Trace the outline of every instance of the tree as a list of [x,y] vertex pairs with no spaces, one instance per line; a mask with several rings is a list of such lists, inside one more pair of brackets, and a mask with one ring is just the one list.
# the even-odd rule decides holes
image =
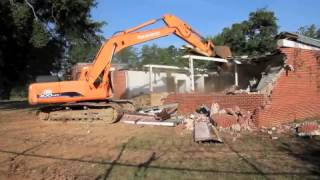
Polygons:
[[273,51],[276,47],[276,42],[275,37],[278,32],[277,18],[275,16],[274,12],[268,10],[263,8],[249,14],[249,19],[240,23],[235,23],[229,28],[224,28],[222,33],[210,38],[215,44],[220,45],[227,45],[232,49],[233,54],[238,55],[254,55]]
[[214,44],[219,45],[228,45],[231,49],[234,54],[240,54],[244,52],[245,51],[247,34],[247,24],[241,23],[236,23],[231,26],[231,28],[224,28],[222,33],[214,37],[213,40]]
[[[86,50],[89,50],[88,46],[95,48],[101,41],[101,36],[97,35],[103,23],[93,21],[90,16],[90,9],[96,5],[95,0],[48,0],[44,1],[40,0],[2,0],[0,3],[0,79],[0,99],[8,99],[12,88],[18,86],[23,86],[39,74],[49,74],[49,70],[58,69],[63,59],[69,62],[85,59]],[[81,42],[80,45],[74,42]]]
[[154,44],[150,46],[149,45],[145,45],[141,48],[141,52],[140,57],[139,56],[141,62],[140,65],[151,64],[160,64],[159,61],[160,63],[159,59],[158,52],[159,47],[156,45]]
[[248,36],[247,49],[247,53],[252,54],[257,54],[261,53],[270,52],[276,49],[276,42],[275,37],[278,33],[278,26],[276,22],[277,18],[275,17],[274,12],[266,10],[267,9],[260,9],[255,12],[250,13],[248,22],[243,22],[248,24]]
[[182,59],[182,56],[183,52],[174,46],[172,45],[167,48],[161,48],[154,44],[150,46],[149,45],[145,45],[141,48],[140,61],[140,65],[150,64],[169,65],[174,66],[178,66],[182,67],[185,66],[187,61]]
[[114,56],[113,62],[121,63],[125,63],[130,65],[128,66],[137,66],[138,64],[138,57],[137,50],[135,48],[131,47],[126,47],[128,48],[123,49]]
[[86,40],[80,39],[75,39],[71,41],[71,45],[69,46],[68,57],[68,61],[70,64],[74,64],[80,62],[92,62],[101,45],[101,43],[100,41],[96,41],[88,42]]
[[297,32],[299,34],[309,37],[317,39],[320,39],[320,27],[318,30],[317,28],[313,23],[312,25],[300,27]]

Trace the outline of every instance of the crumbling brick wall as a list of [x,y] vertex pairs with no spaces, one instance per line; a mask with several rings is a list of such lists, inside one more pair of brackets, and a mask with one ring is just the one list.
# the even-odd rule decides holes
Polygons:
[[171,94],[165,99],[165,103],[179,103],[178,112],[182,114],[186,114],[194,112],[196,108],[197,108],[201,105],[205,105],[209,107],[211,107],[212,102],[213,103],[217,103],[223,108],[233,108],[234,106],[238,106],[242,109],[247,110],[253,112],[256,108],[264,105],[264,95],[260,94],[237,94],[233,95],[215,94],[190,93],[175,93]]
[[272,91],[269,104],[264,109],[260,109],[257,111],[255,119],[258,126],[264,126],[268,127],[296,120],[300,120],[308,118],[320,117],[320,52],[318,51],[306,50],[294,48],[280,48],[281,52],[285,54],[287,58],[287,64],[292,65],[295,71],[283,71],[276,83]]
[[217,103],[224,108],[234,107],[236,105],[243,109],[253,111],[253,119],[257,126],[264,126],[269,127],[297,120],[320,117],[320,51],[305,50],[296,48],[281,48],[280,50],[286,57],[286,64],[292,65],[295,71],[282,71],[274,85],[270,96],[268,97],[262,94],[239,94],[233,95],[211,94],[200,94],[196,93],[192,94],[170,94],[165,101],[167,103],[171,103],[175,102],[179,103],[179,108],[178,112],[185,114],[194,112],[198,106],[204,104],[209,106],[213,103]]

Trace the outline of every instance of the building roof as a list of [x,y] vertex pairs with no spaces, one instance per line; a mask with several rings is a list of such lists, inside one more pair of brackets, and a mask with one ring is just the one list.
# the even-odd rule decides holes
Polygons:
[[320,48],[320,40],[316,39],[301,35],[301,34],[294,33],[288,32],[280,32],[282,33],[278,34],[276,38],[279,39],[286,39],[297,42],[312,46]]

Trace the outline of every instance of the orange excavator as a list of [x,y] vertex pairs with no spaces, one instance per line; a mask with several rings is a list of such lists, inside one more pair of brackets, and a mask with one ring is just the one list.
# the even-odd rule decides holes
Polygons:
[[[191,45],[192,45],[194,52],[206,56],[216,56],[213,43],[204,39],[186,23],[177,17],[169,14],[159,19],[151,20],[132,28],[119,32],[106,41],[101,47],[96,55],[92,64],[82,67],[79,78],[75,80],[67,81],[40,83],[35,83],[30,85],[28,99],[30,104],[52,104],[41,108],[39,115],[40,119],[47,120],[101,120],[112,123],[118,120],[121,114],[121,110],[126,109],[134,109],[128,101],[112,100],[112,93],[110,73],[111,61],[114,54],[127,47],[155,39],[173,34],[176,35]],[[148,30],[140,30],[143,28],[155,23],[161,19],[166,26],[159,28]]]

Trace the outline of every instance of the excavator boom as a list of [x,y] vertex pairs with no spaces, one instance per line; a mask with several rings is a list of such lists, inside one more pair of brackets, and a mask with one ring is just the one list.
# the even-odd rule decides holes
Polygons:
[[110,64],[113,54],[118,52],[127,47],[159,38],[173,34],[177,35],[179,37],[183,40],[190,44],[201,54],[207,56],[214,56],[213,44],[209,41],[207,42],[200,36],[187,24],[175,16],[171,15],[164,15],[161,19],[166,25],[165,27],[149,30],[141,31],[137,32],[137,30],[141,29],[149,25],[155,24],[158,20],[151,20],[137,26],[121,32],[117,34],[108,40],[101,48],[98,54],[96,55],[95,60],[88,74],[88,80],[91,87],[94,82],[103,70],[110,67]]

